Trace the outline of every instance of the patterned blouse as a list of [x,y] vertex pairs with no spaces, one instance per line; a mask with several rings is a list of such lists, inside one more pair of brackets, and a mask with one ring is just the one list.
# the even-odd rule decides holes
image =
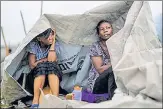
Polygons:
[[[90,57],[95,56],[102,56],[103,64],[103,65],[107,65],[110,61],[110,57],[106,56],[103,51],[99,43],[99,41],[94,43],[93,44],[90,49]],[[94,91],[93,90],[94,84],[95,84],[95,80],[99,77],[99,73],[98,72],[95,68],[93,64],[92,65],[92,66],[89,73],[88,84],[87,90],[90,92]]]
[[[45,48],[41,48],[38,41],[31,41],[27,46],[27,50],[26,48],[27,52],[28,52],[32,53],[36,55],[36,59],[37,61],[41,59],[46,58],[48,55],[48,51],[49,53],[50,46],[48,46]],[[55,49],[57,49],[59,45],[58,44],[56,41],[55,45]]]

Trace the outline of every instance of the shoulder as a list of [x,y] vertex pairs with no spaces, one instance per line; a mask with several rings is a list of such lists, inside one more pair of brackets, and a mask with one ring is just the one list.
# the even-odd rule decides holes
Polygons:
[[92,44],[90,48],[90,56],[98,56],[102,55],[102,53],[99,46],[99,42],[96,42]]
[[32,47],[37,47],[38,46],[38,42],[34,41],[33,41],[29,43],[29,46]]
[[37,46],[39,46],[38,42],[34,41],[31,41],[27,46],[27,51],[31,53],[36,54],[36,52],[39,47]]
[[94,42],[90,47],[90,49],[98,49],[99,47],[99,42]]

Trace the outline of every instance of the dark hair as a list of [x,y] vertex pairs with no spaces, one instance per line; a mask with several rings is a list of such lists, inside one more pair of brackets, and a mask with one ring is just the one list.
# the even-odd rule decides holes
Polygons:
[[96,27],[96,31],[99,36],[99,28],[101,24],[105,22],[110,24],[112,28],[112,25],[110,21],[104,20],[100,20],[102,21],[99,21]]
[[43,37],[48,38],[51,32],[52,32],[53,36],[54,35],[54,31],[50,28],[48,28],[48,29],[36,36],[37,37]]

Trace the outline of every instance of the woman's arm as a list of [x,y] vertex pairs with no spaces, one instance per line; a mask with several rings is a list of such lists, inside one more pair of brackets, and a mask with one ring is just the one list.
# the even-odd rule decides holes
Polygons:
[[91,59],[94,66],[96,70],[100,73],[104,72],[104,71],[110,67],[111,67],[111,63],[110,63],[106,65],[102,65],[103,61],[102,62],[102,57],[100,56],[92,56]]
[[36,67],[38,63],[45,62],[47,61],[47,58],[42,59],[38,61],[36,61],[36,57],[35,54],[30,53],[29,56],[29,65],[31,69],[35,68]]
[[55,35],[56,37],[55,29],[53,29],[54,33],[54,40],[50,48],[48,55],[48,61],[53,62],[57,61],[57,57],[55,49]]
[[48,55],[48,60],[49,62],[53,62],[57,61],[57,56],[54,48],[55,44],[55,43],[54,41],[50,48]]

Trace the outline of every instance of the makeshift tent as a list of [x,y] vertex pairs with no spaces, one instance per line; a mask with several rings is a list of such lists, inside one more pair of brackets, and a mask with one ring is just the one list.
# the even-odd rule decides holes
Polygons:
[[[80,15],[72,15],[66,16],[55,14],[45,14],[38,20],[34,26],[29,32],[15,52],[11,55],[7,57],[4,62],[4,74],[2,84],[2,95],[6,95],[3,97],[10,103],[17,99],[27,96],[31,95],[29,91],[22,87],[22,82],[17,81],[21,76],[21,74],[29,73],[30,71],[28,64],[26,49],[27,44],[39,34],[48,28],[56,28],[57,34],[57,39],[60,46],[58,53],[58,57],[60,66],[65,74],[61,83],[61,87],[71,93],[73,85],[78,84],[86,88],[87,83],[87,79],[89,71],[91,65],[89,55],[88,56],[89,47],[93,42],[97,41],[97,36],[95,31],[95,27],[100,20],[105,19],[111,21],[113,24],[114,34],[107,42],[107,46],[111,56],[111,61],[116,80],[117,86],[120,91],[122,96],[117,96],[118,93],[115,94],[112,101],[107,101],[103,103],[95,104],[88,104],[83,107],[150,107],[162,107],[162,62],[162,48],[161,44],[156,36],[156,32],[155,27],[153,22],[149,5],[147,1],[137,1],[133,2],[129,1],[113,1],[108,3],[101,6],[95,8]],[[45,104],[44,106],[49,105]]]

